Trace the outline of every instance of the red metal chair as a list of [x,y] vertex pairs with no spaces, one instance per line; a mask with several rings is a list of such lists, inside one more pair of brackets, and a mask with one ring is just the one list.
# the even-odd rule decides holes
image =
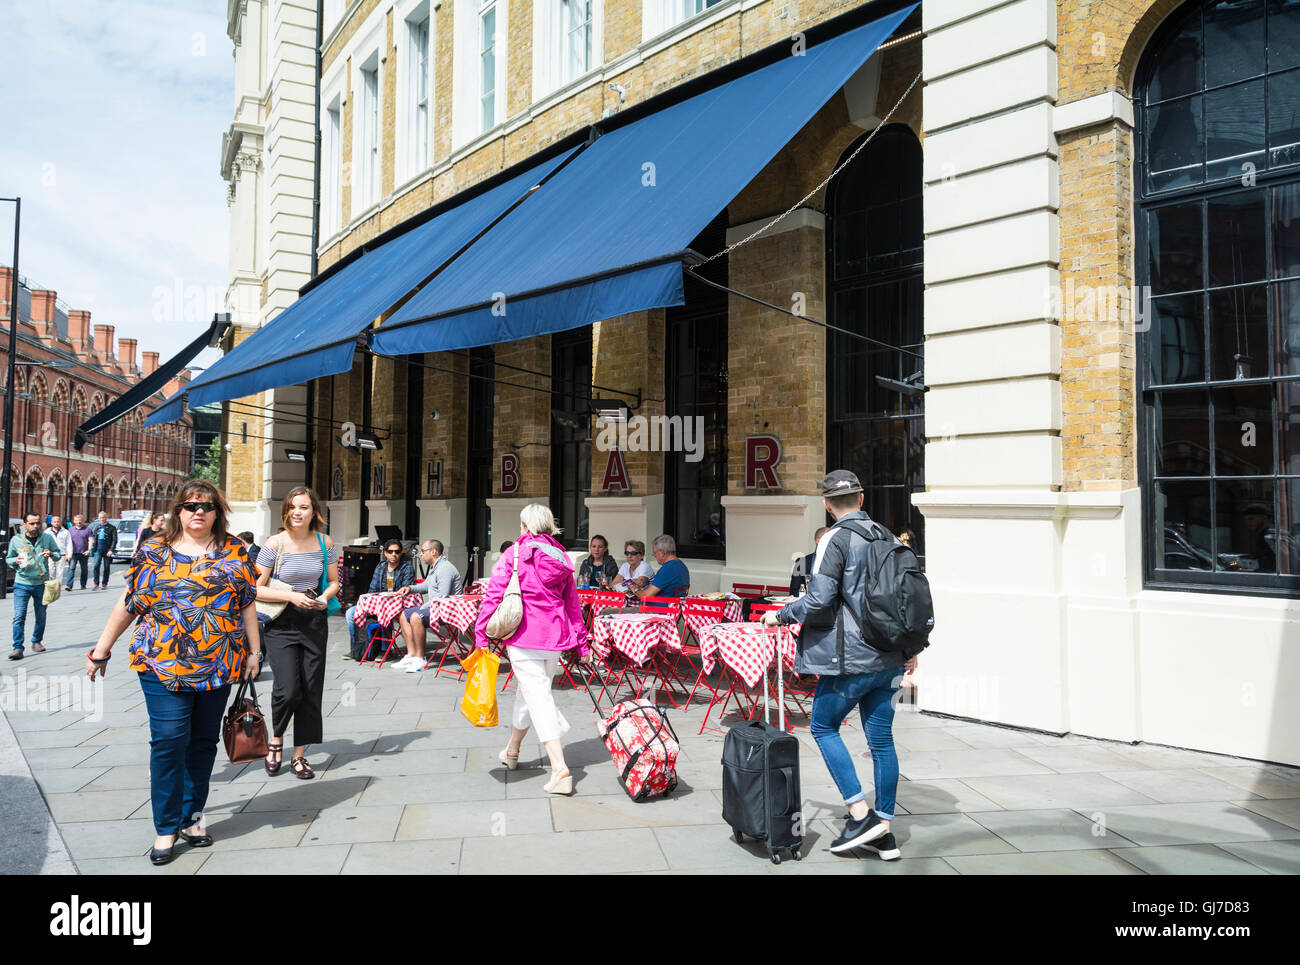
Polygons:
[[764,591],[763,596],[789,596],[789,586],[773,586],[769,585],[764,587]]
[[594,630],[594,620],[599,610],[605,607],[611,607],[615,609],[621,609],[626,605],[627,599],[624,593],[613,591],[579,591],[580,598],[584,603],[584,618],[588,632]]
[[[368,662],[377,663],[378,670],[382,668],[401,635],[395,623],[386,628],[376,623],[368,624],[369,636],[368,643],[359,663],[363,665]],[[380,643],[387,644],[378,662],[369,659],[371,651]]]
[[[684,684],[686,680],[679,675],[682,663],[689,665],[690,658],[701,656],[701,642],[697,633],[691,625],[692,619],[701,626],[726,622],[726,601],[691,599],[682,601],[683,642],[681,651],[671,668],[675,677]],[[701,686],[709,691],[712,705],[718,698],[718,689],[708,681],[701,659],[701,666],[686,701],[688,707]]]
[[744,598],[759,598],[765,595],[763,585],[757,584],[735,583],[732,587],[732,592],[738,596]]

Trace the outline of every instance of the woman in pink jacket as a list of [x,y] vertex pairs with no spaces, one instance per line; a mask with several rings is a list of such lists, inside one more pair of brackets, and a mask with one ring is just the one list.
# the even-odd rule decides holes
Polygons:
[[520,512],[521,534],[514,546],[505,551],[493,570],[475,628],[476,645],[482,649],[490,644],[485,629],[501,601],[514,568],[516,552],[524,617],[508,642],[508,654],[517,684],[511,738],[498,759],[511,771],[518,767],[521,743],[531,724],[550,759],[551,776],[544,789],[551,794],[573,794],[573,781],[564,759],[560,738],[570,727],[556,705],[551,690],[561,652],[576,649],[583,661],[590,660],[585,626],[577,593],[572,562],[555,536],[558,532],[552,512],[546,506],[531,503]]

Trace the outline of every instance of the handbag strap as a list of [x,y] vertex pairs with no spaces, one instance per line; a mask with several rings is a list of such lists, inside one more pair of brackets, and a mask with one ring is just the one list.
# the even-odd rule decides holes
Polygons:
[[37,564],[44,577],[44,582],[48,582],[52,580],[47,567],[44,564],[44,557],[40,555],[36,547],[22,534],[16,534],[16,541],[20,541],[22,545],[26,547],[32,558],[32,562]]
[[322,573],[318,592],[323,593],[328,585],[328,560],[326,548],[322,534],[317,532],[318,540],[322,555]]

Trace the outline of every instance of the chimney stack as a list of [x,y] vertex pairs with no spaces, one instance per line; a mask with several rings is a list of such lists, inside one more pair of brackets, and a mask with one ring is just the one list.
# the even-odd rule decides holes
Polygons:
[[9,303],[12,292],[12,282],[13,270],[9,267],[0,267],[0,320],[6,321],[10,318]]
[[139,369],[136,362],[138,339],[122,337],[118,339],[118,344],[117,369],[120,374],[134,376],[139,374]]
[[31,294],[31,310],[30,315],[31,321],[39,336],[53,338],[56,334],[55,312],[57,296],[55,292],[46,290],[33,290]]
[[95,324],[94,331],[93,351],[96,360],[104,369],[113,370],[115,361],[113,349],[115,332],[115,326]]
[[68,314],[68,331],[69,341],[75,353],[87,359],[91,354],[93,348],[91,334],[91,312],[84,310],[71,310]]
[[144,377],[151,375],[157,370],[160,356],[158,352],[153,352],[145,351],[142,356],[143,360],[140,374]]

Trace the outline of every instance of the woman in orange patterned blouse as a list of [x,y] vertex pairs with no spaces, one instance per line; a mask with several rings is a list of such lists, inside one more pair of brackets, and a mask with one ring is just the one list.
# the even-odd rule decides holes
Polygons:
[[183,486],[163,530],[142,547],[126,577],[126,593],[118,602],[96,646],[88,653],[87,674],[92,679],[105,672],[113,645],[134,619],[139,618],[130,647],[130,667],[138,673],[151,726],[151,800],[157,837],[149,858],[155,865],[171,862],[176,835],[192,847],[209,847],[213,841],[200,824],[215,760],[220,723],[233,681],[255,678],[260,670],[261,644],[255,608],[256,578],[243,542],[227,534],[228,504],[219,490],[206,482],[192,479]]

